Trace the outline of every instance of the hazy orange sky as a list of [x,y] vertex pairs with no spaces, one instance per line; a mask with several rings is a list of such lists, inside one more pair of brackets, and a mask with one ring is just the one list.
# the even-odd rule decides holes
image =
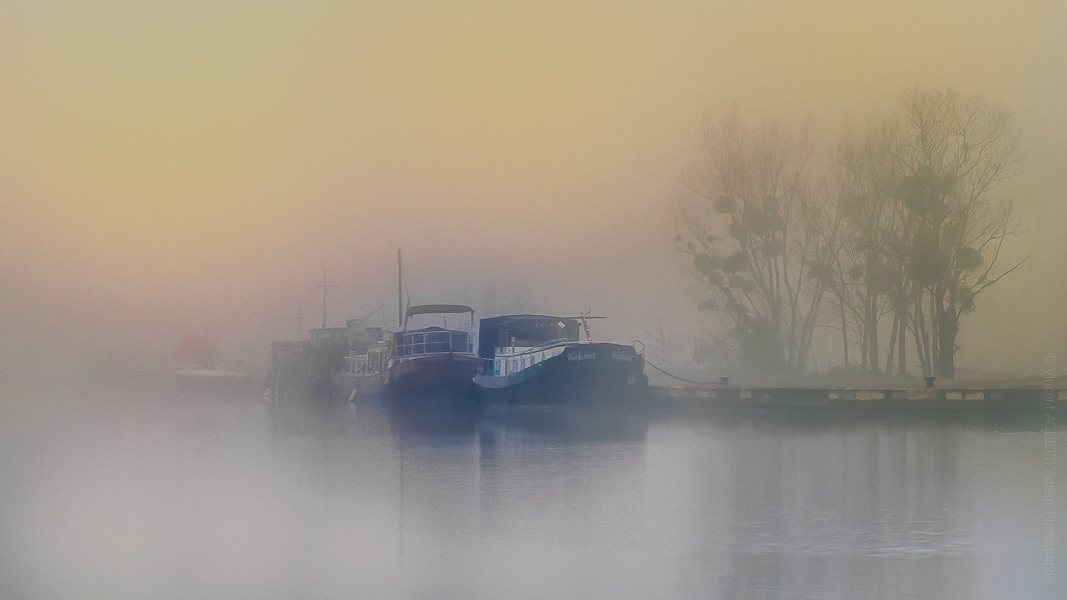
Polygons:
[[250,362],[264,359],[266,341],[296,335],[298,314],[308,327],[320,323],[322,267],[331,275],[330,325],[379,306],[395,307],[395,250],[404,248],[413,300],[483,301],[489,292],[528,301],[530,309],[561,312],[589,309],[610,317],[606,332],[637,337],[654,322],[667,323],[685,342],[694,313],[672,251],[673,204],[687,194],[679,174],[698,157],[696,136],[702,117],[736,102],[747,115],[812,116],[831,137],[845,120],[892,109],[900,93],[916,85],[981,95],[1010,107],[1025,135],[1025,173],[1010,184],[1028,231],[1013,251],[1033,256],[1021,272],[981,301],[978,313],[964,322],[959,365],[1036,372],[1046,352],[1067,352],[1067,243],[1067,4],[1059,0],[922,2],[787,1],[671,2],[98,2],[0,2],[0,280],[5,336],[67,338],[73,348],[138,336],[152,348],[170,348],[181,331],[214,330],[232,354]]

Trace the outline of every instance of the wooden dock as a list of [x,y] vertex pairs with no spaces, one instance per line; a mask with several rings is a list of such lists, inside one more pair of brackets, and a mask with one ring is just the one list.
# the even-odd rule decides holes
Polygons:
[[1067,409],[1067,390],[1029,387],[1005,388],[905,387],[878,388],[874,387],[848,388],[697,386],[650,386],[653,402],[668,407],[715,408],[811,408],[834,409],[883,409],[1005,411]]

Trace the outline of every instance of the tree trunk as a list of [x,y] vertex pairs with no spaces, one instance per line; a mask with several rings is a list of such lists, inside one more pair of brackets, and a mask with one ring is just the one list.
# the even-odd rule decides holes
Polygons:
[[843,346],[844,363],[847,368],[850,365],[848,349],[848,339],[847,324],[844,303],[843,299],[839,296],[839,303],[841,322],[841,326]]
[[932,292],[930,300],[930,330],[929,334],[930,348],[930,362],[931,366],[934,370],[933,374],[937,376],[941,376],[939,365],[940,365],[940,354],[938,320],[938,307],[940,303],[940,295]]
[[907,314],[905,309],[900,316],[898,336],[898,375],[902,376],[906,375],[906,347],[905,343],[906,337],[906,322]]
[[871,371],[879,371],[879,354],[877,330],[877,317],[876,306],[877,298],[874,294],[870,294],[868,298],[865,328],[869,330],[867,338],[868,342],[869,364]]
[[824,285],[820,283],[816,287],[811,305],[808,310],[806,318],[802,323],[800,347],[798,349],[799,358],[796,368],[796,373],[802,373],[806,370],[806,366],[811,354],[812,339],[820,310],[821,301],[825,292]]
[[899,312],[897,312],[894,317],[893,326],[892,324],[889,347],[887,354],[887,358],[885,372],[892,375],[895,356],[895,347],[897,340],[897,332],[900,322],[901,317]]
[[928,332],[925,325],[925,320],[922,303],[922,296],[921,291],[915,302],[915,317],[916,325],[914,333],[917,353],[924,376],[928,376],[932,375],[932,366],[930,358],[930,342]]
[[938,376],[949,379],[955,379],[954,358],[955,339],[958,327],[957,314],[954,306],[950,304],[949,308],[940,310],[938,321],[939,352],[938,369]]
[[865,322],[864,324],[861,337],[860,349],[861,351],[861,362],[860,366],[861,370],[867,370],[868,358],[869,358],[868,349],[868,332]]

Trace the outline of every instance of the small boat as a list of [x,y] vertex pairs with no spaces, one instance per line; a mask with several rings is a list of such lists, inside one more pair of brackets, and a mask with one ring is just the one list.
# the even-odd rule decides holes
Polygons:
[[[423,395],[434,396],[462,397],[469,396],[472,386],[472,379],[477,369],[478,357],[474,350],[474,310],[468,306],[448,304],[429,304],[409,307],[406,311],[402,330],[393,335],[393,349],[388,363],[384,384],[386,393],[394,398],[400,398]],[[419,315],[441,315],[442,325],[408,330],[409,318]],[[447,316],[456,314],[469,314],[469,323],[466,329],[448,328]]]
[[251,386],[251,378],[249,374],[243,372],[213,369],[194,368],[182,368],[173,372],[174,381],[178,390],[185,392],[210,392],[237,391],[247,389]]
[[178,341],[175,353],[175,367],[172,374],[177,389],[184,392],[219,392],[240,390],[249,387],[251,379],[246,372],[218,369],[218,344],[214,338],[197,335],[185,335]]
[[[524,314],[487,318],[480,321],[479,348],[479,367],[474,379],[480,399],[489,404],[526,405],[549,405],[603,403],[629,404],[634,400],[643,400],[647,394],[647,376],[643,374],[644,358],[636,346],[592,341],[589,332],[588,319],[595,318],[586,314],[576,317],[560,317]],[[585,340],[580,340],[584,329]]]

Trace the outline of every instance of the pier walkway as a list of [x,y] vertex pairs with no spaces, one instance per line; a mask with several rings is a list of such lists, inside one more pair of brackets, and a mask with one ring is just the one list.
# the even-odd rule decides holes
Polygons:
[[952,410],[1052,410],[1056,408],[1067,409],[1067,390],[1030,387],[979,388],[933,387],[888,387],[826,388],[773,386],[761,387],[668,385],[670,386],[650,386],[651,396],[656,403],[666,406],[676,406],[718,408],[801,408]]

